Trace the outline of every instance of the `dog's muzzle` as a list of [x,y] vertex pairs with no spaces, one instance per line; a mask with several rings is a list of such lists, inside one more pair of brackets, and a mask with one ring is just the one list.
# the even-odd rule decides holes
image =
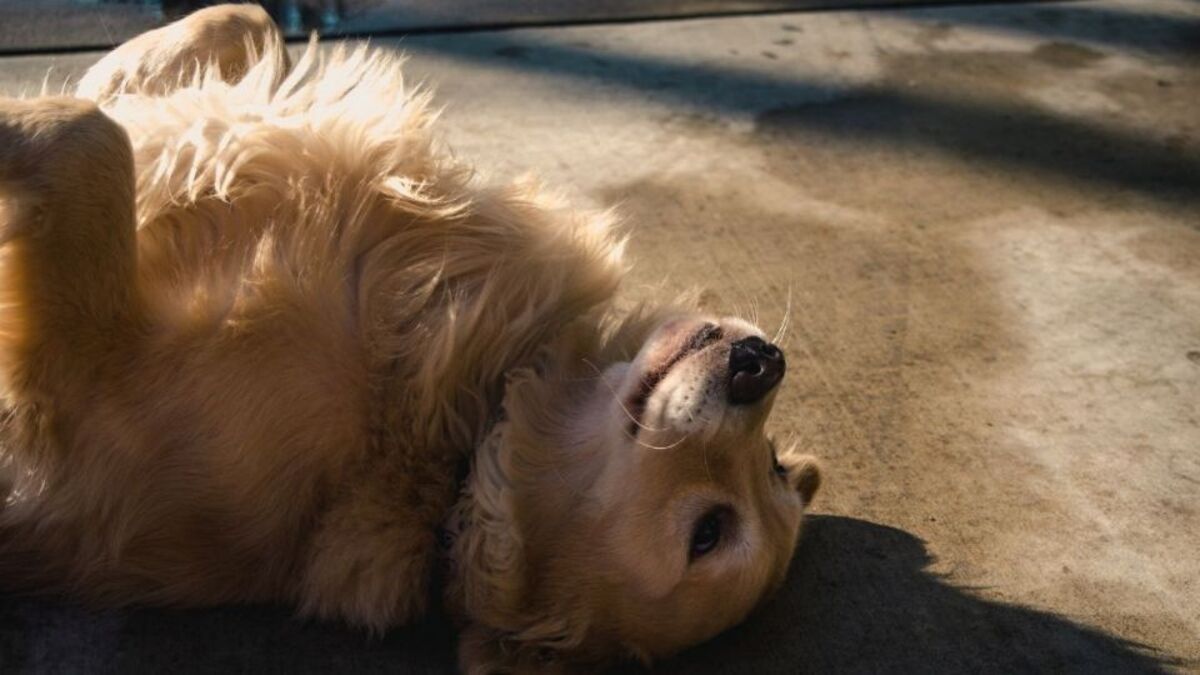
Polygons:
[[786,370],[786,362],[782,351],[774,345],[756,336],[751,336],[735,342],[731,345],[729,365],[729,391],[730,403],[734,405],[743,405],[755,403],[765,397],[781,380]]

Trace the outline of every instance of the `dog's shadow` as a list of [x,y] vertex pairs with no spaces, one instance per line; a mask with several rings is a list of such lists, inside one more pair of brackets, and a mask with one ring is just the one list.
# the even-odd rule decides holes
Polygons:
[[814,516],[807,520],[806,531],[785,588],[749,621],[713,641],[662,665],[658,670],[671,673],[735,673],[1018,672],[1163,672],[1171,657],[1048,612],[986,600],[929,572],[931,557],[920,539],[899,529],[846,517]]
[[[791,573],[782,591],[742,626],[655,669],[669,673],[920,672],[1154,672],[1171,663],[1169,657],[1050,613],[986,600],[929,572],[931,559],[922,541],[903,530],[845,517],[815,516],[810,518]],[[292,620],[284,609],[250,607],[192,611],[138,610],[119,612],[90,612],[52,601],[0,597],[0,672],[357,672],[453,673],[453,637],[447,625],[436,621],[369,640],[359,632],[329,624]]]

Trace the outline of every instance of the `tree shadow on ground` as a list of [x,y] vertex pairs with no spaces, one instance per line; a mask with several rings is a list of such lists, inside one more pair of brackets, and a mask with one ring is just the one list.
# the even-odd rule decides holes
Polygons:
[[[1100,122],[1086,116],[1057,112],[1033,102],[1032,85],[995,86],[1004,81],[979,64],[1018,73],[1032,70],[1048,82],[1072,81],[1058,72],[1066,66],[1053,60],[1057,52],[1079,54],[1081,58],[1104,59],[1103,53],[1070,43],[1048,43],[1027,53],[995,52],[884,54],[879,58],[885,77],[851,87],[831,77],[811,74],[800,77],[786,69],[770,72],[743,67],[732,60],[685,61],[648,53],[629,53],[581,43],[557,43],[536,32],[509,31],[472,35],[468,41],[458,36],[424,36],[402,42],[403,51],[502,67],[548,77],[580,79],[611,90],[614,95],[642,96],[718,116],[752,114],[766,124],[781,123],[838,137],[932,149],[968,160],[1109,188],[1128,190],[1172,204],[1194,205],[1198,197],[1195,175],[1200,174],[1200,157],[1189,134],[1159,135]],[[1189,75],[1176,82],[1113,81],[1130,106],[1175,106],[1196,86]],[[980,71],[959,81],[949,75],[974,66]],[[1149,41],[1163,30],[1154,22],[1146,30]],[[843,115],[845,107],[860,111]]]
[[974,673],[1051,672],[1101,673],[1112,672],[1165,672],[1165,666],[1180,665],[1171,657],[1048,612],[982,599],[971,590],[957,587],[927,569],[932,561],[923,541],[902,530],[848,517],[814,516],[809,521],[789,578],[779,595],[743,625],[661,666],[662,673],[789,673],[970,672]]
[[1074,40],[1161,55],[1200,56],[1200,21],[1193,17],[1156,13],[1152,7],[1124,7],[1087,5],[1072,3],[1013,3],[1013,7],[997,4],[982,7],[969,5],[910,10],[885,10],[878,14],[931,25],[943,30],[968,26],[1015,34],[1026,34],[1051,39]]

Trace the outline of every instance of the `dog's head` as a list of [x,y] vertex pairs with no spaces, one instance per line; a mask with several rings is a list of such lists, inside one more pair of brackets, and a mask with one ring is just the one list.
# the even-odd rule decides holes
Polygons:
[[802,513],[818,487],[820,474],[812,458],[779,452],[763,430],[786,366],[784,354],[744,320],[685,315],[634,318],[605,338],[578,334],[545,354],[535,366],[512,373],[505,392],[504,417],[477,453],[469,484],[450,524],[455,533],[450,600],[471,622],[460,642],[460,663],[466,672],[540,670],[627,656],[648,661],[696,644],[739,622],[783,580],[798,537]]

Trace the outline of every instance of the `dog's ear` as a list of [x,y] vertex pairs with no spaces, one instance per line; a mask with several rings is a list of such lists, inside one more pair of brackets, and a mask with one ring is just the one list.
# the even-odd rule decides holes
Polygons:
[[789,454],[782,459],[786,466],[788,481],[800,494],[803,502],[806,507],[810,505],[821,484],[822,472],[818,461],[811,455]]

